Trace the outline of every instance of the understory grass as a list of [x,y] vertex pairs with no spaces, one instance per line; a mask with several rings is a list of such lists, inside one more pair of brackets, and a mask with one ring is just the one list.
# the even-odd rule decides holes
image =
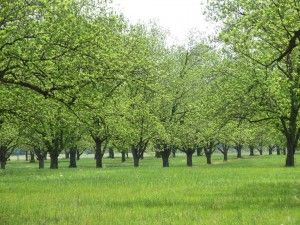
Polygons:
[[[239,160],[230,155],[229,162],[223,163],[221,156],[216,155],[213,159],[213,165],[206,165],[204,156],[193,158],[194,167],[190,168],[185,166],[185,158],[181,156],[170,158],[170,168],[162,168],[160,159],[148,157],[142,160],[139,168],[133,168],[131,158],[124,163],[120,163],[120,158],[110,159],[104,159],[104,169],[96,169],[94,159],[82,159],[77,162],[78,168],[69,170],[67,160],[60,160],[58,170],[50,170],[48,161],[44,170],[38,170],[38,163],[31,163],[23,161],[9,161],[6,170],[0,172],[0,225],[49,224],[138,224],[208,224],[255,224],[264,225],[271,224],[282,225],[300,224],[300,167],[290,168],[284,168],[284,156],[247,156]],[[296,155],[296,164],[300,156]]]

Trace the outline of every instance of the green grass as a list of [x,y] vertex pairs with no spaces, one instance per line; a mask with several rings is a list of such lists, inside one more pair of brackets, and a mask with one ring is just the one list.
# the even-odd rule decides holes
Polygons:
[[290,168],[283,168],[284,160],[283,156],[256,156],[252,158],[248,157],[238,160],[233,157],[226,163],[222,163],[220,156],[213,157],[213,165],[205,165],[205,157],[194,157],[194,168],[185,167],[185,157],[170,158],[170,168],[162,168],[160,159],[148,158],[142,159],[140,168],[133,168],[131,160],[121,165],[119,158],[104,160],[105,168],[101,169],[94,168],[94,159],[83,159],[79,161],[77,169],[69,169],[67,161],[61,160],[57,171],[46,168],[42,170],[37,170],[38,165],[20,161],[13,161],[9,162],[5,171],[0,171],[0,225],[11,224],[15,225],[22,224],[102,224],[106,225],[111,224],[166,224],[208,224],[257,224],[261,225],[274,224],[300,224],[300,167]]

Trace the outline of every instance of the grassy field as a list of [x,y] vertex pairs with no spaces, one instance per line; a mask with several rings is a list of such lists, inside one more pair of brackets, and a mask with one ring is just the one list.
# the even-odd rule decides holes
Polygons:
[[[60,161],[59,170],[51,170],[47,168],[43,170],[37,170],[38,165],[22,161],[13,161],[9,162],[5,171],[0,171],[0,225],[35,224],[39,225],[46,224],[139,224],[208,224],[255,224],[264,225],[271,224],[282,225],[300,224],[300,167],[290,168],[283,168],[284,160],[283,156],[275,156],[249,157],[239,160],[232,158],[225,164],[218,155],[213,158],[213,165],[205,165],[205,157],[194,157],[194,168],[185,167],[185,157],[170,158],[170,168],[162,168],[160,159],[148,158],[142,159],[140,168],[133,168],[131,159],[121,165],[119,158],[104,160],[105,168],[97,170],[93,159],[83,159],[78,162],[78,169],[68,169],[68,161]],[[300,163],[300,155],[296,155],[296,162]]]

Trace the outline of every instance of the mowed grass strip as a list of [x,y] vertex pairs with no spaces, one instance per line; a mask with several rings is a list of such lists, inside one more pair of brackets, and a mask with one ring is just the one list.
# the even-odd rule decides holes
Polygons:
[[[214,156],[212,165],[205,165],[205,157],[194,157],[194,165],[192,169],[185,166],[185,157],[170,158],[170,168],[161,168],[161,160],[150,157],[143,159],[139,168],[133,168],[131,159],[122,164],[119,158],[104,160],[105,168],[96,170],[94,159],[81,159],[78,163],[78,169],[69,169],[67,160],[60,161],[58,170],[43,169],[39,171],[37,163],[30,163],[22,161],[12,161],[8,163],[6,170],[0,172],[0,225],[10,224],[15,225],[22,224],[265,224],[300,224],[300,167],[290,168],[283,167],[284,156],[262,156],[248,157],[238,160],[232,155],[227,163],[223,163],[220,156]],[[300,157],[296,155],[296,160]]]

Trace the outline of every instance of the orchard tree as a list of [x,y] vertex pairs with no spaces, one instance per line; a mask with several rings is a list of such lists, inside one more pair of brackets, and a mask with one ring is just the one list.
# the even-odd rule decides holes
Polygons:
[[256,121],[268,120],[273,121],[275,126],[279,126],[286,139],[287,147],[286,167],[294,166],[294,155],[297,148],[300,134],[299,120],[300,98],[300,67],[299,56],[300,52],[299,43],[300,36],[299,23],[300,18],[299,13],[300,2],[291,0],[277,1],[272,0],[262,1],[232,0],[226,0],[222,1],[210,1],[210,11],[213,18],[223,23],[223,27],[220,38],[236,53],[253,61],[248,63],[248,67],[255,68],[253,72],[259,74],[259,76],[252,77],[249,90],[247,94],[249,102],[256,102],[256,110],[252,110],[248,117],[255,117]]

